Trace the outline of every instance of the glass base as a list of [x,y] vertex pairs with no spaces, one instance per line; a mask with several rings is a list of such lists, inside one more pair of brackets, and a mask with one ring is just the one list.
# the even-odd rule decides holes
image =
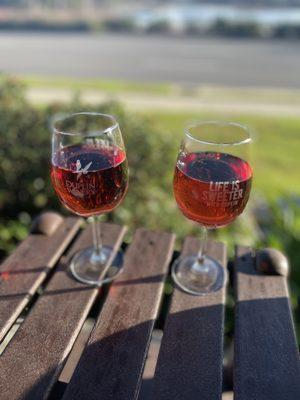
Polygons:
[[104,272],[108,261],[109,261],[113,253],[113,249],[108,246],[103,246],[100,252],[100,254],[95,257],[94,252],[94,248],[87,248],[75,254],[71,260],[70,269],[74,277],[81,282],[92,285],[100,286],[113,280],[123,271],[123,252],[118,252],[115,256],[106,272]]
[[207,256],[205,256],[202,263],[199,263],[196,255],[180,258],[175,261],[172,267],[172,277],[176,284],[184,291],[194,295],[205,295],[220,290],[225,282],[225,269],[215,260]]

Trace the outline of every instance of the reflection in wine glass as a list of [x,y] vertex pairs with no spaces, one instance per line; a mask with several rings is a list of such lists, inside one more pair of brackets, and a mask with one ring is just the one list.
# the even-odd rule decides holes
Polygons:
[[83,217],[93,217],[93,235],[94,247],[83,250],[74,256],[71,263],[71,270],[74,276],[79,280],[86,283],[99,285],[104,282],[111,280],[119,273],[121,268],[120,253],[106,275],[105,266],[112,256],[113,251],[111,247],[101,245],[100,234],[100,229],[98,216],[111,211],[118,206],[126,194],[128,183],[128,168],[124,144],[119,126],[114,117],[105,114],[85,112],[69,115],[56,121],[53,128],[52,143],[52,163],[51,178],[53,186],[61,202],[72,212]]
[[190,293],[199,295],[218,290],[224,282],[224,272],[222,267],[214,260],[205,254],[207,239],[207,229],[223,227],[234,221],[237,216],[243,212],[249,198],[252,179],[252,169],[247,161],[249,147],[251,140],[248,130],[244,127],[237,124],[211,121],[189,127],[185,132],[184,138],[178,155],[174,177],[174,194],[178,205],[184,215],[188,218],[199,223],[203,229],[203,239],[198,254],[180,259],[174,263],[172,270],[173,279],[181,288]]

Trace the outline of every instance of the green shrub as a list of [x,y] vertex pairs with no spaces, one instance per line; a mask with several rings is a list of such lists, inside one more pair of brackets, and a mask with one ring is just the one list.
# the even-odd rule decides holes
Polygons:
[[260,28],[258,24],[254,22],[240,22],[242,23],[234,22],[229,22],[223,19],[218,19],[212,26],[209,30],[211,34],[224,37],[245,38],[257,38],[261,36]]
[[105,21],[103,27],[104,30],[115,32],[133,32],[136,28],[134,21],[130,18],[121,18],[117,19],[110,19]]
[[147,27],[146,32],[156,34],[156,33],[161,34],[165,34],[170,32],[171,30],[171,28],[169,23],[167,20],[161,19],[162,20],[158,20],[154,21]]
[[290,24],[283,24],[275,27],[273,31],[273,36],[274,38],[287,39],[299,39],[300,37],[300,24],[296,25]]
[[[110,220],[129,225],[129,227],[144,226],[155,229],[175,230],[182,219],[177,210],[172,195],[172,177],[177,148],[177,143],[172,140],[171,134],[161,130],[158,123],[149,118],[135,115],[128,113],[117,103],[110,103],[92,107],[82,104],[77,98],[70,104],[53,104],[45,109],[34,108],[25,98],[25,89],[18,81],[11,79],[3,79],[0,84],[0,204],[1,209],[0,230],[0,247],[2,256],[12,248],[13,244],[24,236],[32,218],[45,209],[54,209],[66,212],[61,206],[51,186],[49,175],[51,150],[50,145],[51,134],[49,129],[50,117],[59,112],[74,112],[87,109],[116,115],[120,123],[126,145],[130,169],[130,187],[126,198],[122,205],[113,213],[108,216]],[[14,226],[8,225],[14,220]]]

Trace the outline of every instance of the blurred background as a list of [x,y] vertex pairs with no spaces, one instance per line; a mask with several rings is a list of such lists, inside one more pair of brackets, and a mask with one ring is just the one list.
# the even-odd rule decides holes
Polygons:
[[[131,230],[139,226],[175,232],[180,240],[187,234],[199,235],[199,228],[184,218],[177,209],[172,192],[172,178],[177,153],[185,125],[192,121],[207,119],[228,119],[246,124],[251,128],[254,139],[252,158],[255,176],[252,194],[247,210],[231,227],[214,232],[216,237],[227,242],[232,256],[235,243],[257,246],[273,246],[286,252],[290,258],[292,269],[290,283],[293,307],[300,337],[300,192],[299,169],[300,135],[300,0],[256,0],[173,1],[138,0],[0,0],[0,258],[5,257],[27,233],[33,217],[45,209],[55,209],[65,213],[52,190],[49,178],[50,148],[49,117],[59,111],[93,110],[115,114],[122,128],[130,165],[130,187],[125,202],[107,219],[130,226]],[[227,336],[232,336],[232,326],[228,317]],[[229,296],[227,316],[232,312]]]

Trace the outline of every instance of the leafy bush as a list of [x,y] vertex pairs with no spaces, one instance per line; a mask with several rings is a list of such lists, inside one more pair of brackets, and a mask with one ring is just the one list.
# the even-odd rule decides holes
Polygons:
[[288,256],[290,263],[290,277],[289,281],[292,307],[294,311],[294,316],[296,324],[296,331],[298,338],[298,342],[300,345],[300,207],[299,198],[293,197],[281,199],[275,204],[271,206],[270,220],[266,223],[261,222],[261,227],[265,233],[261,245],[277,248],[281,250]]
[[287,39],[299,39],[300,37],[300,25],[287,24],[283,24],[275,27],[273,32],[273,36],[274,38]]
[[[76,112],[88,107],[76,99],[70,104],[53,104],[45,109],[34,108],[26,99],[24,86],[14,79],[3,79],[0,85],[0,203],[1,210],[0,229],[0,249],[2,256],[14,247],[15,242],[23,238],[32,218],[43,210],[49,208],[66,212],[60,205],[50,183],[49,175],[50,163],[50,141],[51,135],[49,127],[50,117],[59,112]],[[125,140],[130,168],[130,187],[124,203],[113,213],[108,216],[110,220],[129,225],[129,227],[144,226],[151,228],[157,228],[175,230],[178,222],[178,216],[175,204],[172,197],[172,178],[174,162],[176,157],[177,146],[167,132],[161,130],[158,124],[147,118],[125,113],[123,108],[117,103],[107,103],[95,107],[88,106],[89,110],[115,114],[119,120]]]
[[130,18],[120,18],[116,19],[111,19],[104,22],[103,29],[108,31],[117,32],[133,32],[136,28],[134,21]]
[[100,29],[101,26],[95,26],[88,21],[82,20],[73,20],[69,22],[48,21],[43,19],[39,20],[40,19],[19,20],[11,19],[6,20],[0,20],[0,30],[24,31],[29,30],[27,31],[52,32],[83,32],[90,31],[94,29]]
[[253,38],[257,38],[261,36],[260,29],[259,25],[254,22],[240,22],[242,23],[234,22],[229,22],[222,19],[218,19],[212,26],[209,31],[211,34],[224,37],[242,38],[246,38],[250,37]]
[[169,22],[166,20],[162,19],[160,20],[156,20],[154,21],[147,27],[146,32],[156,34],[156,33],[163,34],[170,33],[171,29]]

